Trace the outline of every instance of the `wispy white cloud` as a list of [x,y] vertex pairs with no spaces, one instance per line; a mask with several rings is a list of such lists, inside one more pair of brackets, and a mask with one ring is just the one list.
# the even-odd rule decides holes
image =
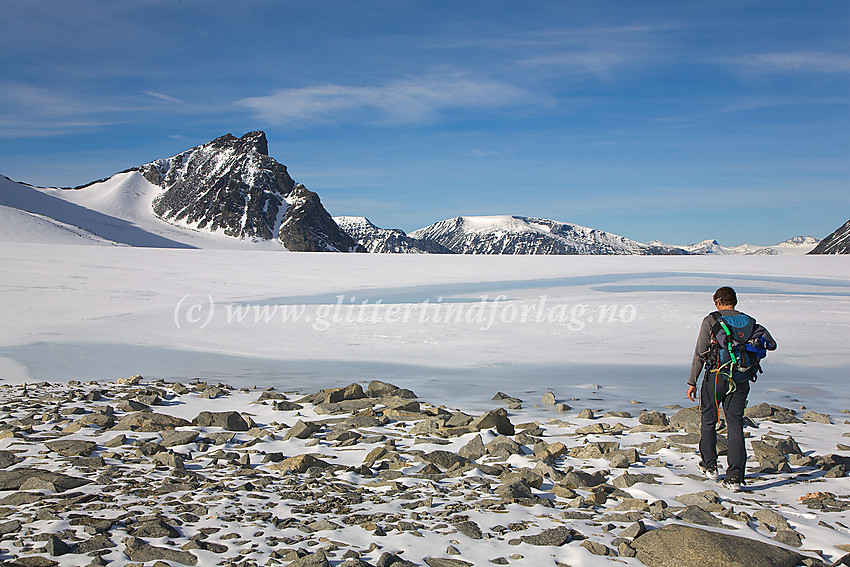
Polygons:
[[544,29],[510,41],[515,47],[517,65],[526,68],[547,69],[560,75],[585,75],[608,81],[614,78],[620,70],[642,65],[658,63],[659,58],[669,57],[671,40],[667,34],[680,28],[680,24],[673,22],[656,24],[613,26],[594,26],[560,29]]
[[400,124],[423,122],[434,118],[444,111],[463,109],[475,110],[500,108],[535,102],[532,94],[524,89],[508,83],[487,79],[473,79],[462,76],[433,76],[403,79],[376,86],[355,86],[332,84],[278,90],[269,95],[244,98],[236,103],[254,110],[259,118],[276,123],[346,122],[367,121]]
[[831,73],[850,73],[850,55],[839,53],[816,51],[800,51],[798,52],[773,52],[754,54],[744,54],[732,57],[717,58],[713,61],[729,64],[759,72],[776,72],[781,73],[790,72]]
[[152,97],[165,101],[175,103],[183,104],[185,102],[180,99],[161,93],[150,91],[144,91],[144,93]]

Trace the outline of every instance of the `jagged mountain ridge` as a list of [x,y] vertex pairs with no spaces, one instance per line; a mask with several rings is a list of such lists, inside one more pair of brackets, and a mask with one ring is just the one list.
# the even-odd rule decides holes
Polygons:
[[272,239],[278,223],[278,214],[295,185],[284,166],[268,156],[267,140],[262,132],[250,132],[239,138],[228,134],[169,158],[156,160],[137,168],[146,179],[165,190],[153,201],[153,211],[160,219],[193,228],[213,231],[222,230],[226,235],[241,238]]
[[572,255],[583,254],[596,255],[600,254],[623,255],[629,254],[644,255],[679,255],[688,253],[681,248],[655,243],[645,244],[600,230],[541,218],[513,216],[466,217],[461,216],[441,221],[410,233],[409,237],[434,241],[459,254],[545,254]]
[[818,244],[809,254],[850,254],[850,219],[845,224],[840,227],[821,241]]
[[321,204],[318,195],[292,180],[285,166],[268,156],[268,144],[264,132],[255,131],[238,138],[228,134],[169,158],[157,160],[138,168],[146,180],[165,189],[152,203],[153,213],[164,221],[200,230],[221,231],[228,236],[266,240],[277,238],[287,249],[295,251],[358,251],[357,243],[339,228]]
[[344,217],[333,217],[338,226],[371,253],[426,253],[447,254],[454,253],[444,246],[432,240],[413,238],[400,229],[389,229],[379,228],[364,217]]

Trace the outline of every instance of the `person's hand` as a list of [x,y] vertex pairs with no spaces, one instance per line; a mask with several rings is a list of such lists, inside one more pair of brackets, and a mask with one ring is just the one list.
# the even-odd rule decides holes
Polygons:
[[696,401],[696,398],[697,390],[695,385],[689,385],[688,388],[687,393],[687,397],[688,397],[690,401]]

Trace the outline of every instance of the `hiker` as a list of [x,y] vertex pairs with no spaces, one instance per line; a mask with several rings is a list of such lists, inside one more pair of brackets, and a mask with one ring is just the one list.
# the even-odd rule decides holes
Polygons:
[[736,310],[737,298],[735,291],[730,287],[720,287],[714,294],[713,299],[717,310],[706,316],[701,323],[688,381],[687,397],[692,401],[697,400],[697,382],[704,366],[706,370],[702,383],[699,398],[701,417],[701,424],[699,448],[701,459],[699,467],[705,476],[712,480],[718,480],[716,438],[719,419],[719,405],[723,406],[727,431],[727,470],[723,485],[734,492],[739,492],[744,481],[745,467],[747,458],[743,432],[743,419],[751,382],[755,380],[761,369],[758,361],[765,356],[767,350],[775,350],[776,343],[765,328],[757,324],[753,318]]

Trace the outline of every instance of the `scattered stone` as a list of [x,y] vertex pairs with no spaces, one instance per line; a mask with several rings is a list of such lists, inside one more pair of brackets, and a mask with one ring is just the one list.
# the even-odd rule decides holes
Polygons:
[[687,506],[697,506],[710,513],[720,512],[725,509],[720,502],[720,498],[717,492],[713,490],[703,491],[704,492],[682,494],[675,497],[676,500]]
[[70,440],[61,439],[53,441],[48,441],[45,444],[50,450],[67,457],[88,457],[97,446],[96,442],[81,440]]
[[139,432],[159,432],[165,430],[170,430],[191,425],[187,420],[169,415],[152,412],[135,412],[127,415],[120,419],[112,428],[114,430],[127,430]]
[[470,461],[474,461],[480,458],[487,452],[480,433],[475,436],[469,442],[458,450],[458,455]]
[[606,556],[613,555],[612,550],[603,544],[589,540],[584,540],[580,545],[591,553],[595,555],[602,556]]
[[44,470],[31,468],[17,468],[15,469],[0,471],[0,490],[19,490],[24,483],[31,478],[36,478],[52,484],[59,491],[63,491],[79,487],[90,483],[89,480]]
[[604,483],[606,479],[606,471],[601,471],[591,474],[577,469],[566,474],[560,482],[561,485],[571,489],[582,489],[595,487]]
[[442,450],[437,450],[429,453],[423,453],[420,457],[423,461],[431,463],[440,468],[445,470],[457,465],[462,465],[468,462],[465,458],[453,452]]
[[481,416],[475,418],[469,423],[469,428],[474,431],[478,431],[495,428],[500,435],[515,435],[515,430],[507,415],[506,409],[496,409],[488,412]]
[[116,403],[116,409],[125,412],[147,412],[151,411],[150,407],[145,404],[135,400],[128,399],[126,400],[122,400]]
[[815,412],[810,410],[805,413],[802,417],[802,421],[816,422],[830,424],[832,424],[832,420],[830,418],[828,414]]
[[461,522],[455,522],[454,527],[461,533],[472,539],[483,539],[483,534],[478,524],[473,521],[463,521]]
[[13,452],[4,450],[0,450],[0,469],[4,469],[14,464],[21,462],[21,459],[16,456]]
[[59,556],[71,553],[73,553],[73,548],[54,534],[48,534],[47,543],[45,549],[46,553],[52,556]]
[[278,463],[269,466],[268,469],[290,473],[303,473],[312,467],[326,468],[332,465],[310,454],[305,454],[288,458]]
[[175,538],[180,537],[180,533],[173,527],[164,522],[162,519],[152,519],[138,522],[129,527],[128,531],[132,536],[151,538],[159,538],[166,537]]
[[620,537],[626,538],[633,539],[640,536],[646,532],[646,527],[643,521],[639,520],[620,532]]
[[537,546],[561,546],[573,540],[573,532],[569,529],[561,527],[556,528],[549,529],[535,535],[522,536],[521,540],[525,543]]
[[508,437],[500,434],[486,445],[486,453],[491,456],[506,459],[512,455],[520,455],[524,454],[520,445],[516,442]]
[[448,558],[426,557],[423,559],[429,567],[470,567],[474,565],[473,563],[457,559]]
[[109,448],[117,448],[122,446],[126,443],[127,437],[123,434],[119,434],[103,444],[104,447]]
[[639,423],[644,425],[663,426],[668,426],[670,422],[666,414],[654,410],[641,413],[638,419]]
[[250,426],[239,412],[234,411],[218,412],[203,411],[192,422],[193,425],[204,427],[220,427],[228,431],[248,431]]
[[576,417],[579,419],[593,419],[595,418],[594,414],[592,410],[588,408],[584,408],[586,409],[581,410]]
[[550,405],[555,405],[557,402],[555,395],[552,391],[547,391],[544,395],[541,400],[542,403]]
[[12,520],[0,523],[0,536],[4,536],[10,533],[14,533],[18,532],[21,528],[22,524],[19,520]]
[[302,420],[298,420],[288,431],[283,440],[288,440],[293,438],[304,439],[310,438],[316,433],[321,430],[321,426],[312,422],[303,422]]
[[198,560],[196,556],[189,552],[170,548],[153,546],[135,537],[128,537],[124,539],[125,548],[124,552],[127,557],[132,561],[146,562],[159,560],[176,562],[184,565],[188,565],[192,566],[196,565]]
[[622,475],[614,479],[611,484],[616,487],[622,489],[628,488],[638,483],[659,484],[655,478],[657,476],[651,473],[639,474],[631,474],[625,471]]
[[[197,431],[187,430],[173,430],[173,431],[162,432],[160,444],[164,447],[170,447],[186,445],[193,442],[198,438],[199,434]],[[122,443],[116,446],[119,446],[124,443]]]

